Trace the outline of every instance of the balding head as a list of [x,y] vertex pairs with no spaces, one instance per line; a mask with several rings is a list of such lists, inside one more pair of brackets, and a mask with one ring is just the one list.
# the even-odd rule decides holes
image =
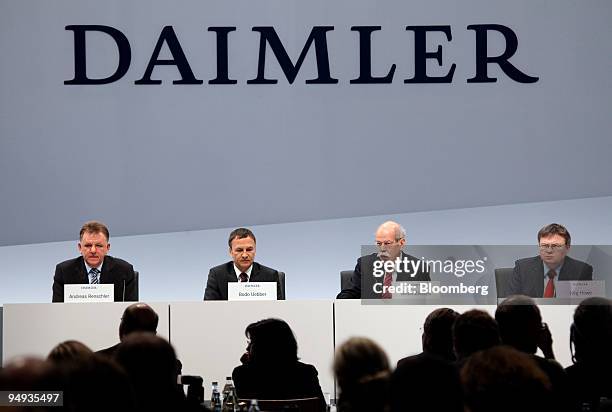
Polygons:
[[133,332],[145,332],[156,333],[156,331],[159,319],[155,311],[148,305],[144,303],[138,303],[128,306],[124,311],[119,329],[120,340],[122,340],[129,334]]
[[381,260],[393,260],[399,256],[405,243],[405,238],[406,234],[404,228],[396,222],[392,221],[386,221],[378,227],[375,236],[376,244],[379,249],[378,255]]

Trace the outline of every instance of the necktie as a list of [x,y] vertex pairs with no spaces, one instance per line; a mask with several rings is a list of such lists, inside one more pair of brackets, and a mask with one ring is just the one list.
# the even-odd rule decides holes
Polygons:
[[[392,285],[392,281],[393,281],[392,277],[392,273],[385,273],[383,280],[383,288],[388,287]],[[382,299],[390,299],[392,298],[392,294],[384,289],[383,290],[383,292],[381,296]]]
[[547,274],[548,278],[549,278],[547,283],[545,289],[543,297],[546,298],[553,298],[555,295],[555,290],[554,281],[553,281],[556,275],[556,274],[555,270],[550,270]]
[[242,272],[241,274],[240,272],[239,278],[240,282],[247,282],[248,280],[248,275],[246,273]]
[[90,284],[99,284],[99,270],[95,268],[92,268],[89,273],[91,277]]

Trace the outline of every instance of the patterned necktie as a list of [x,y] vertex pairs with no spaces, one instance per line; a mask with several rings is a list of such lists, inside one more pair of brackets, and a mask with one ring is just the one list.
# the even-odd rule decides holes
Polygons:
[[547,283],[545,289],[543,297],[546,298],[553,298],[555,295],[555,290],[554,281],[553,281],[556,275],[556,274],[555,270],[549,270],[547,274],[548,278],[549,278]]
[[240,282],[247,282],[248,280],[248,275],[246,273],[242,272],[241,274],[240,272],[239,278]]
[[[391,286],[393,281],[392,274],[393,273],[385,273],[383,280],[383,289],[384,287],[383,292],[381,296],[382,299],[390,299],[392,298],[392,294],[388,291],[387,287]],[[387,290],[386,293],[384,290]]]
[[99,270],[95,268],[92,268],[89,273],[91,277],[90,282],[90,284],[99,284]]

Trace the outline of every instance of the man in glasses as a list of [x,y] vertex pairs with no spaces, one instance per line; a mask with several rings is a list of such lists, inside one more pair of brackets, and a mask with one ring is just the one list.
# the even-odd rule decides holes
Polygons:
[[[413,281],[430,281],[429,273],[423,262],[414,257],[404,253],[402,249],[406,241],[406,233],[403,227],[394,221],[387,221],[378,228],[375,235],[376,244],[379,252],[360,257],[357,262],[351,281],[350,287],[343,290],[337,295],[337,299],[375,299],[379,298],[388,299],[393,297],[393,293],[388,291],[390,286],[395,286],[398,282]],[[384,262],[399,262],[398,264],[384,266]]]
[[514,269],[510,284],[510,295],[520,294],[538,298],[551,298],[556,297],[556,281],[562,281],[583,280],[592,281],[593,271],[592,265],[573,259],[567,255],[570,249],[571,237],[567,229],[562,225],[554,223],[544,227],[538,232],[539,256],[517,260]]

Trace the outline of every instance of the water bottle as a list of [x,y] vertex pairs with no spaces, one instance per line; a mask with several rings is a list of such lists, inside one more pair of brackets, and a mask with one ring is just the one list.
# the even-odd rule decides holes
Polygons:
[[239,410],[238,405],[238,400],[233,382],[231,377],[226,377],[226,383],[223,389],[223,405],[222,412],[236,412]]
[[218,382],[214,381],[216,382],[212,382],[212,387],[211,406],[211,410],[214,412],[221,412],[222,407],[222,403],[220,395],[218,386]]
[[248,412],[260,412],[260,408],[259,408],[257,399],[252,399],[251,402]]

